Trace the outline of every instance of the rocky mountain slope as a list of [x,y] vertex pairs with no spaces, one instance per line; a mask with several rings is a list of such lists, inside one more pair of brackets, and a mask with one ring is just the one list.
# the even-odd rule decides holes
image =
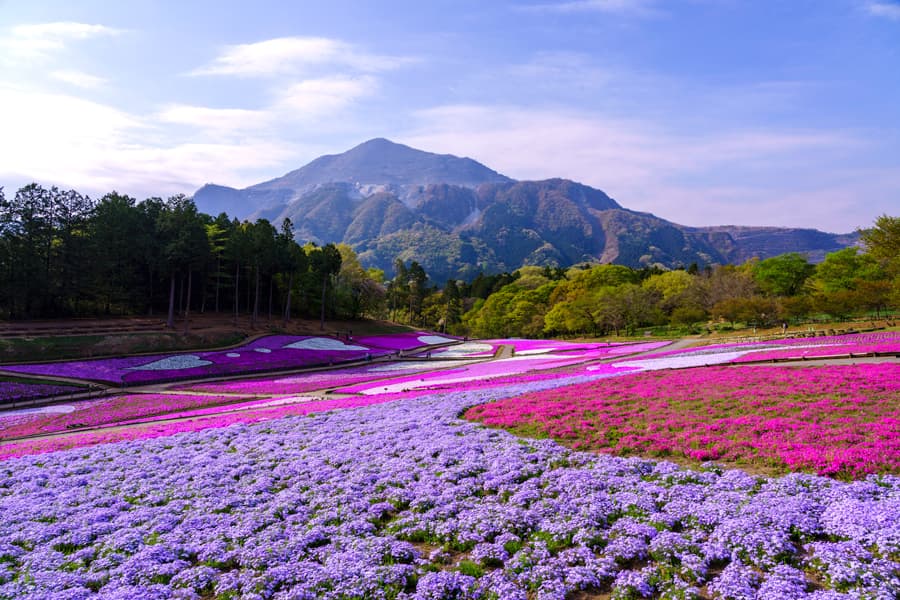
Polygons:
[[513,270],[525,264],[569,266],[584,261],[617,263],[635,267],[656,264],[672,267],[694,263],[701,265],[742,262],[754,256],[763,258],[793,251],[807,253],[813,260],[855,242],[855,234],[839,235],[815,230],[767,227],[685,227],[650,214],[627,210],[601,191],[569,180],[514,181],[471,159],[425,152],[383,139],[372,139],[342,154],[324,156],[284,176],[240,190],[208,183],[193,195],[200,210],[213,215],[223,212],[241,219],[266,218],[276,223],[290,217],[298,240],[320,243],[344,242],[355,248],[364,266],[376,266],[390,272],[394,259],[417,260],[438,283],[450,277],[469,278],[482,269],[489,272]]

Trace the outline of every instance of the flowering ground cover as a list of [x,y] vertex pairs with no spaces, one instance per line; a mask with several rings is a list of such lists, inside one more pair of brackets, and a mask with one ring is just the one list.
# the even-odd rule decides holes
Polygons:
[[74,403],[69,411],[58,413],[43,413],[32,416],[23,422],[18,419],[4,419],[4,413],[0,413],[0,440],[31,435],[64,431],[76,428],[91,427],[157,416],[169,416],[179,411],[208,406],[218,406],[237,402],[246,398],[238,396],[195,395],[177,394],[130,394]]
[[371,348],[354,342],[322,337],[284,336],[278,335],[260,338],[242,346],[225,351],[217,351],[91,360],[7,366],[3,369],[14,372],[68,377],[124,385],[130,385],[223,375],[308,367],[361,360],[370,357],[388,354],[387,350]]
[[525,440],[458,419],[464,409],[501,397],[526,394],[560,382],[541,382],[490,390],[430,396],[312,415],[8,460],[0,465],[0,598],[257,598],[529,600],[600,597],[717,598],[892,599],[900,586],[900,477],[874,476],[851,484],[809,475],[764,479],[710,465],[696,472],[669,463],[572,451],[549,440]]
[[[342,393],[374,394],[399,392],[416,389],[440,389],[477,380],[499,378],[508,378],[540,371],[558,370],[611,357],[611,352],[624,353],[623,348],[628,347],[630,352],[640,352],[642,348],[653,349],[670,342],[656,342],[615,346],[603,344],[570,344],[562,341],[543,344],[523,344],[526,353],[510,358],[467,364],[460,364],[455,368],[445,369],[393,378],[389,381],[365,382],[339,388]],[[600,364],[590,367],[597,374],[625,373],[640,368],[624,364],[615,366]],[[541,379],[559,378],[558,373]],[[491,344],[502,343],[506,341],[491,340]]]
[[650,368],[685,367],[727,363],[766,360],[869,353],[874,352],[900,352],[900,332],[892,331],[827,336],[709,345],[658,352],[641,358],[642,364]]
[[410,350],[422,347],[443,344],[451,344],[460,341],[456,338],[451,336],[441,335],[423,331],[417,332],[408,332],[382,335],[378,336],[354,336],[353,341],[369,347],[376,348],[394,350]]
[[779,367],[721,367],[650,373],[593,382],[505,400],[471,409],[466,416],[490,426],[507,428],[519,434],[549,436],[579,448],[623,454],[725,461],[780,470],[803,470],[850,478],[868,473],[900,473],[900,364],[862,364],[858,365],[799,368]]
[[68,384],[61,384],[24,380],[19,380],[12,378],[0,377],[0,405],[22,401],[39,399],[85,391],[84,387]]
[[459,362],[431,361],[427,362],[398,361],[386,363],[381,362],[368,365],[301,373],[294,375],[279,377],[270,377],[236,381],[208,382],[181,385],[173,389],[215,393],[271,394],[299,394],[311,391],[340,387],[350,384],[384,379],[404,373],[459,366]]

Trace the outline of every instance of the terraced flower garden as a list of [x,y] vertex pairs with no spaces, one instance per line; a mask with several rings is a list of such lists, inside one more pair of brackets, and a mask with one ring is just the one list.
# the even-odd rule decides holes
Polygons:
[[[642,372],[671,367],[698,350],[675,351],[651,360],[547,343],[517,346],[514,359],[471,363],[451,359],[437,372],[382,371],[386,378],[364,384],[344,368],[330,380],[322,374],[279,376],[267,392],[261,377],[230,396],[232,411],[209,405],[174,406],[167,422],[0,444],[0,554],[0,598],[411,599],[794,599],[893,599],[900,593],[900,479],[897,475],[898,374],[896,363],[802,368],[736,366]],[[799,458],[781,469],[810,471],[768,478],[708,461],[710,449],[731,463],[745,444],[757,449],[746,464],[778,447]],[[834,470],[814,461],[816,436],[866,450]],[[535,439],[460,418],[462,414],[512,419],[498,424],[565,440]],[[289,395],[322,384],[346,393],[361,384],[373,387],[333,397]],[[653,457],[665,448],[674,456],[681,447],[686,467]],[[178,392],[186,398],[227,394],[220,388]],[[627,457],[606,454],[629,435]],[[380,364],[353,367],[361,377]],[[491,340],[490,349],[517,341]],[[658,429],[654,417],[672,425]]]

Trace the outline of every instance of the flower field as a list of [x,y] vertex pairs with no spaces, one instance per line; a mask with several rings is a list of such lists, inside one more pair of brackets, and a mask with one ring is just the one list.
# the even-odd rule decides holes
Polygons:
[[508,428],[520,434],[550,436],[579,448],[662,457],[670,456],[701,460],[722,460],[744,465],[789,470],[801,470],[848,477],[868,473],[900,473],[900,364],[866,364],[862,365],[798,368],[780,367],[721,367],[650,373],[583,384],[505,400],[473,408],[466,415],[489,426]]
[[337,388],[351,384],[395,377],[400,374],[445,367],[457,367],[462,363],[434,361],[428,363],[420,362],[397,361],[399,362],[380,363],[363,366],[350,367],[303,373],[287,376],[259,378],[246,380],[184,384],[174,389],[200,392],[252,394],[299,394],[311,391],[332,388]]
[[354,341],[344,341],[333,338],[286,336],[263,337],[243,346],[225,351],[203,352],[35,364],[5,366],[5,370],[21,373],[68,377],[114,384],[140,384],[241,373],[250,373],[280,369],[299,368],[362,360],[367,357],[388,354],[388,350],[363,346]]
[[344,410],[17,459],[0,465],[0,597],[62,598],[260,598],[529,599],[612,593],[615,598],[893,598],[900,587],[900,479],[884,475],[850,484],[807,475],[761,480],[737,470],[686,471],[670,463],[575,452],[548,440],[524,440],[456,418],[466,408],[504,395],[521,395],[558,381],[495,390],[432,396]]
[[5,419],[0,412],[0,439],[63,431],[75,428],[92,427],[159,416],[171,417],[175,413],[192,409],[238,402],[247,398],[239,396],[190,395],[171,394],[130,394],[76,403],[72,406],[73,410],[56,414],[36,414],[20,423],[18,419]]
[[[896,599],[900,590],[900,366],[892,363],[810,367],[728,366],[647,372],[676,365],[688,355],[712,357],[734,349],[672,351],[651,359],[618,355],[655,348],[538,342],[517,344],[515,358],[480,362],[444,360],[381,362],[326,371],[216,383],[181,384],[170,394],[137,394],[76,403],[60,414],[36,413],[0,421],[0,436],[56,431],[90,422],[139,425],[0,444],[0,598],[188,598],[192,599],[591,600]],[[754,468],[821,472],[764,477],[721,466],[735,463]],[[325,388],[356,394],[321,399],[297,394]],[[694,461],[689,469],[654,457]],[[491,340],[486,346],[515,345],[518,340]],[[511,432],[463,419],[464,414]],[[485,350],[471,347],[458,356],[475,355]]]
[[709,345],[677,350],[664,351],[645,356],[641,360],[642,365],[652,370],[658,368],[699,366],[732,362],[744,362],[797,359],[827,356],[846,356],[850,354],[859,355],[873,353],[900,353],[900,332],[887,331],[881,332],[832,336],[801,338],[767,341]]
[[85,388],[79,386],[50,383],[43,383],[24,380],[18,380],[6,378],[0,378],[0,406],[7,403],[53,397],[66,394],[84,392]]

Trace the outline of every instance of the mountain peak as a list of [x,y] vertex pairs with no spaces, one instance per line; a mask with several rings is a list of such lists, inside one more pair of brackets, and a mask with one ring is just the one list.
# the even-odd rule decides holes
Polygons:
[[425,185],[433,183],[445,183],[467,187],[475,187],[483,183],[506,182],[510,179],[469,158],[462,158],[447,154],[442,155],[423,151],[383,138],[373,138],[356,146],[341,154],[321,156],[308,164],[279,178],[249,188],[256,190],[290,189],[297,191],[308,190],[318,185],[339,182],[363,185],[381,185],[398,186]]

